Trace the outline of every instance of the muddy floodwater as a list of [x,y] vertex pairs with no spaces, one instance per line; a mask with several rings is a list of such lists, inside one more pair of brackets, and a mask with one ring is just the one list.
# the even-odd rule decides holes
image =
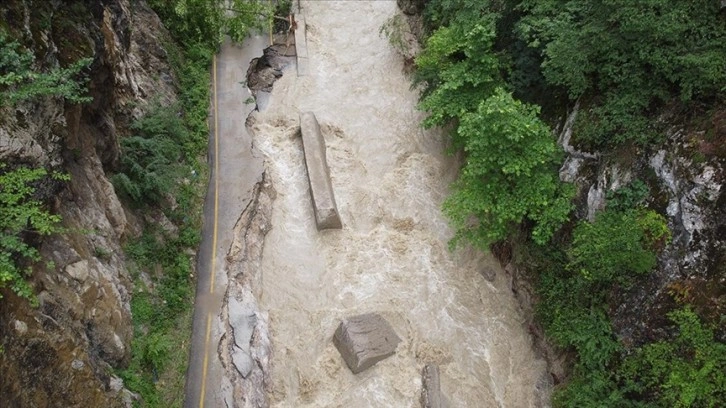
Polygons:
[[[272,348],[269,399],[273,407],[419,407],[422,366],[428,362],[441,365],[441,388],[453,407],[536,407],[536,384],[546,373],[545,363],[535,355],[519,309],[498,263],[488,255],[465,249],[450,252],[446,246],[453,233],[440,209],[457,167],[455,159],[444,154],[445,141],[440,131],[423,131],[418,124],[424,115],[415,109],[417,97],[403,71],[403,60],[379,33],[380,27],[397,12],[396,1],[302,1],[302,16],[307,21],[308,75],[298,76],[293,66],[276,82],[264,111],[252,114],[253,145],[263,157],[267,176],[277,192],[272,211],[271,229],[265,237],[262,259],[260,308],[268,312]],[[356,376],[349,371],[330,339],[342,317],[376,311],[389,321],[402,340],[395,355]],[[316,231],[298,126],[298,114],[313,110],[321,125],[327,145],[327,158],[343,229]],[[490,283],[481,272],[494,269],[497,277]]]

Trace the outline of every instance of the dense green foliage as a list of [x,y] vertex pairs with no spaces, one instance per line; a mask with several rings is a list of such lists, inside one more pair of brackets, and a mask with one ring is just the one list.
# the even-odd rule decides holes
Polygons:
[[503,82],[499,75],[499,64],[491,49],[494,35],[494,20],[486,15],[481,18],[464,18],[456,25],[440,28],[428,38],[425,49],[416,59],[416,80],[425,86],[420,107],[431,115],[423,122],[425,127],[453,124],[452,139],[455,147],[464,149],[465,162],[452,194],[445,204],[445,210],[452,220],[456,230],[455,243],[464,238],[483,247],[505,237],[512,227],[527,219],[535,224],[532,235],[537,242],[545,243],[568,216],[570,191],[558,182],[557,167],[560,156],[554,137],[548,126],[538,118],[538,109],[516,100],[502,88]]
[[649,195],[649,189],[647,185],[640,180],[635,180],[615,190],[611,190],[607,192],[607,205],[609,210],[624,211],[642,206],[645,200]]
[[[193,288],[190,278],[193,271],[189,257],[184,253],[185,249],[197,247],[199,240],[198,225],[190,224],[183,227],[178,237],[170,236],[158,230],[147,229],[142,237],[127,246],[126,252],[142,271],[154,271],[157,267],[163,270],[163,274],[152,274],[153,287],[147,287],[137,275],[136,290],[132,298],[131,307],[136,335],[132,342],[132,360],[130,366],[120,373],[127,387],[141,394],[144,407],[161,407],[180,406],[183,399],[183,379],[185,375],[188,349],[179,346],[188,342],[188,330],[190,323]],[[161,376],[168,383],[158,382]]]
[[655,248],[657,243],[669,239],[670,233],[663,217],[654,212],[633,209],[625,211],[607,210],[597,215],[595,223],[581,222],[574,231],[572,246],[568,253],[570,260],[569,267],[588,281],[610,283],[614,282],[625,284],[629,276],[646,274],[656,266]]
[[[200,218],[206,169],[201,160],[206,152],[208,133],[207,121],[209,105],[209,65],[213,51],[198,44],[190,48],[184,53],[173,44],[167,44],[167,51],[172,58],[172,65],[182,85],[179,106],[153,106],[146,115],[132,125],[133,135],[122,141],[121,171],[112,177],[115,186],[137,205],[146,209],[161,208],[166,216],[179,228],[178,235],[172,235],[148,225],[141,238],[128,244],[125,251],[138,270],[135,281],[136,291],[132,297],[131,304],[135,335],[132,344],[132,361],[120,374],[128,388],[141,395],[144,407],[180,407],[183,401],[183,389],[188,357],[188,342],[193,301],[192,262],[184,252],[199,245]],[[153,285],[149,288],[140,277],[141,271],[150,275]],[[172,198],[176,206],[167,205]]]
[[122,139],[121,171],[113,176],[112,180],[117,189],[125,193],[131,200],[140,205],[158,205],[177,190],[176,183],[180,182],[184,167],[181,163],[182,155],[185,145],[190,144],[190,135],[176,108],[156,106],[146,115],[131,126],[136,135]]
[[651,116],[658,108],[676,98],[683,102],[711,100],[724,92],[726,81],[726,25],[719,15],[719,2],[710,0],[651,0],[634,2],[626,0],[523,0],[516,6],[524,16],[514,27],[523,40],[543,54],[542,72],[549,85],[564,87],[572,100],[583,96],[591,101],[592,106],[588,114],[583,116],[577,136],[594,146],[611,146],[628,141],[645,144],[657,137]]
[[654,396],[658,406],[679,408],[692,407],[720,407],[726,400],[726,345],[715,340],[713,330],[703,324],[693,310],[688,307],[670,313],[669,317],[678,327],[678,333],[673,341],[661,341],[645,345],[634,354],[626,359],[623,365],[621,375],[628,386],[629,391]]
[[[31,265],[40,261],[41,257],[37,249],[28,242],[28,236],[46,236],[60,231],[60,216],[49,213],[40,201],[34,198],[35,188],[35,183],[48,176],[47,170],[40,168],[34,170],[23,166],[9,171],[4,165],[0,163],[0,289],[9,287],[18,295],[35,302],[34,294],[26,279],[32,272]],[[67,176],[55,174],[51,176],[60,179],[67,180]]]
[[572,141],[582,147],[608,153],[628,145],[646,149],[658,141],[663,112],[672,114],[724,101],[726,93],[726,18],[717,1],[547,0],[430,0],[425,9],[427,37],[417,61],[414,83],[421,91],[420,108],[429,114],[422,126],[450,129],[452,150],[463,153],[462,169],[443,208],[456,230],[455,243],[464,240],[482,248],[502,238],[517,242],[536,277],[540,300],[536,314],[550,340],[577,356],[568,381],[557,389],[553,403],[559,407],[712,407],[725,405],[724,344],[715,339],[713,333],[688,306],[671,314],[677,334],[634,350],[616,338],[610,320],[616,296],[642,280],[656,267],[658,254],[672,238],[664,217],[646,206],[651,201],[649,189],[640,179],[608,193],[606,207],[592,222],[569,220],[571,189],[559,182],[557,171],[562,157],[536,103],[547,109],[549,117],[556,117],[577,100],[581,107]]
[[215,50],[221,42],[224,35],[229,35],[233,40],[241,42],[251,29],[264,28],[270,24],[274,10],[270,2],[253,0],[150,0],[149,3],[162,19],[165,25],[173,34],[175,38],[187,47],[200,45],[204,48]]
[[33,69],[34,57],[32,53],[21,46],[17,41],[13,41],[7,34],[0,30],[0,106],[16,103],[20,101],[28,100],[43,96],[59,96],[76,103],[87,102],[91,99],[84,95],[86,78],[81,72],[91,63],[91,59],[81,59],[67,67],[59,67],[46,72],[39,72]]
[[549,336],[562,347],[572,348],[577,352],[578,360],[568,387],[556,394],[557,406],[572,407],[612,407],[629,406],[634,401],[629,401],[617,381],[617,359],[623,349],[615,338],[607,315],[610,291],[613,285],[631,285],[639,276],[651,271],[656,264],[655,253],[657,247],[670,238],[664,218],[651,210],[632,209],[625,211],[608,210],[600,214],[593,223],[585,221],[579,223],[574,230],[571,247],[558,256],[550,257],[542,271],[539,289],[542,299],[538,307],[538,316]]
[[453,191],[443,207],[457,229],[457,238],[464,238],[483,247],[506,236],[512,227],[527,218],[535,223],[532,233],[533,240],[544,244],[567,218],[570,211],[569,196],[563,185],[559,183],[556,170],[557,148],[548,127],[537,118],[537,110],[513,99],[509,93],[498,87],[490,97],[482,101],[474,112],[468,112],[461,115],[456,137],[462,141],[466,158],[459,177],[453,186]]

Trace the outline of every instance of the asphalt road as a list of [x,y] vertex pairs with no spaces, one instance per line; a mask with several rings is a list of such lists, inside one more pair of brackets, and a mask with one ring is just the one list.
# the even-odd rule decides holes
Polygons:
[[192,339],[189,365],[186,382],[184,407],[215,408],[226,406],[225,401],[231,398],[231,385],[224,377],[224,371],[217,352],[220,337],[224,330],[221,314],[227,283],[224,258],[232,241],[232,231],[237,218],[250,200],[255,183],[261,179],[263,164],[261,159],[252,155],[252,139],[245,126],[246,118],[254,108],[254,103],[245,103],[251,96],[245,84],[247,68],[251,59],[262,55],[262,49],[270,43],[266,35],[248,38],[241,46],[226,42],[212,64],[212,108],[210,114],[210,181],[204,209],[204,223],[202,240],[198,254],[197,267],[198,278],[192,330]]

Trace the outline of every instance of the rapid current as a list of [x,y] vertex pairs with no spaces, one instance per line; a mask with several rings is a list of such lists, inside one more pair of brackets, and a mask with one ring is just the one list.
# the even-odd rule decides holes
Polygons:
[[[266,108],[252,115],[253,146],[264,156],[265,169],[277,193],[272,212],[272,229],[265,238],[261,266],[262,285],[260,307],[268,311],[272,347],[270,404],[275,407],[419,407],[422,366],[427,363],[440,364],[442,391],[453,407],[531,407],[537,405],[536,383],[547,374],[544,361],[536,356],[520,310],[498,263],[489,255],[470,249],[449,250],[447,244],[453,234],[440,208],[458,168],[456,159],[445,154],[445,138],[440,130],[425,131],[419,126],[424,114],[416,110],[417,96],[403,70],[403,62],[378,29],[397,12],[396,1],[302,1],[309,58],[308,75],[298,77],[293,66],[276,82]],[[377,311],[389,321],[402,339],[395,355],[356,376],[350,372],[330,340],[342,317]],[[313,110],[321,125],[327,145],[327,159],[344,229],[316,231],[298,126],[298,113]],[[481,272],[496,270],[496,276],[490,283]]]

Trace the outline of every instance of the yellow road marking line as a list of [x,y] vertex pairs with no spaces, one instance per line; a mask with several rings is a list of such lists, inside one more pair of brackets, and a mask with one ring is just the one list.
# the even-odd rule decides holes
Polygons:
[[204,403],[206,380],[208,364],[208,346],[210,337],[211,327],[211,314],[208,314],[207,318],[206,331],[205,343],[204,352],[203,366],[202,375],[202,381],[200,395],[199,407],[202,408],[204,407]]
[[[214,174],[214,181],[215,185],[214,190],[213,229],[213,236],[210,273],[211,274],[209,292],[210,295],[214,293],[216,270],[216,259],[218,228],[218,214],[219,194],[218,190],[219,184],[219,149],[218,126],[218,107],[216,55],[213,58],[212,77],[214,98],[213,99],[214,121],[214,159],[215,163]],[[205,396],[207,377],[209,354],[209,346],[211,330],[211,314],[208,314],[207,318],[204,351],[204,355],[202,373],[202,381],[200,393],[199,407],[203,408]]]
[[216,261],[218,220],[219,184],[219,145],[218,128],[219,124],[218,117],[218,104],[216,64],[216,56],[213,56],[213,73],[214,95],[213,106],[214,104],[214,126],[215,152],[214,156],[215,164],[215,175],[214,179],[215,183],[214,202],[214,214],[213,229],[212,258],[211,262],[212,266],[212,271],[210,282],[210,294],[214,293],[214,289],[216,270],[215,271]]

